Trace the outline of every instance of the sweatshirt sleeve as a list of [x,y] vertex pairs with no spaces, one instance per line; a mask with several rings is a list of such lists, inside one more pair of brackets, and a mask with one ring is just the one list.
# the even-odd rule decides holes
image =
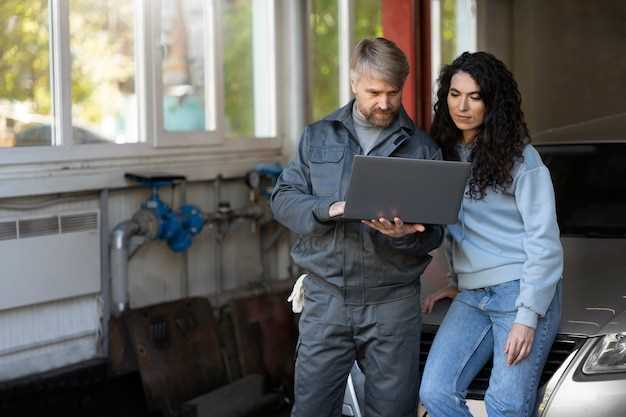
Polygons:
[[538,317],[545,315],[556,291],[557,284],[561,278],[563,269],[563,255],[556,215],[554,191],[549,171],[542,165],[522,174],[518,179],[515,191],[515,196],[518,208],[524,224],[525,235],[523,242],[526,257],[520,282],[520,293],[516,301],[517,313],[515,322],[531,327],[536,328]]
[[308,128],[306,128],[299,143],[297,155],[282,172],[274,188],[271,198],[271,206],[273,214],[276,220],[297,234],[322,234],[333,227],[335,222],[329,217],[329,208],[337,200],[333,197],[320,197],[313,195],[308,160]]

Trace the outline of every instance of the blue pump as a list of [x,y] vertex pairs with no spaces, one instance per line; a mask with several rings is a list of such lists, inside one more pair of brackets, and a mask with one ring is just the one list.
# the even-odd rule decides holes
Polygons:
[[152,193],[149,199],[142,204],[143,209],[151,210],[158,221],[158,233],[155,239],[166,240],[171,250],[175,252],[184,252],[191,246],[193,236],[197,235],[202,229],[205,221],[201,211],[196,207],[190,204],[186,204],[180,207],[178,214],[159,198],[158,187],[153,187]]
[[126,177],[152,188],[150,198],[141,204],[141,210],[134,216],[145,225],[150,232],[146,235],[153,239],[166,240],[171,251],[178,252],[185,252],[192,244],[193,237],[202,231],[206,220],[201,210],[195,206],[190,204],[182,205],[177,212],[159,198],[159,190],[161,186],[171,185],[175,182],[185,177],[169,176],[161,174],[145,175],[127,174]]

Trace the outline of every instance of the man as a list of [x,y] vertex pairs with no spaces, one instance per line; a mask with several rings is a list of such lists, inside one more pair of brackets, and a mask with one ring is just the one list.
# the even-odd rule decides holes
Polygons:
[[[440,151],[427,135],[417,129],[401,107],[402,87],[409,71],[406,57],[394,43],[383,38],[361,40],[356,46],[351,61],[351,84],[355,99],[324,119],[306,127],[300,142],[297,155],[282,173],[272,194],[272,207],[275,218],[299,236],[292,250],[294,261],[309,274],[304,281],[305,304],[299,323],[300,330],[295,373],[295,401],[292,413],[294,417],[314,417],[339,416],[348,374],[355,360],[365,375],[365,416],[416,416],[418,399],[420,316],[419,279],[430,260],[428,252],[439,246],[443,235],[442,227],[404,224],[401,219],[374,219],[357,222],[341,221],[353,157],[360,154],[390,157],[440,159]],[[416,194],[420,190],[405,190]]]

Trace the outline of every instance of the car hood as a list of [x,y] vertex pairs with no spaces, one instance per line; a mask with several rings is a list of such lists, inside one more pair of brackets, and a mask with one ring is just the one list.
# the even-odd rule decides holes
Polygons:
[[[565,260],[563,280],[562,309],[562,319],[559,333],[589,336],[626,331],[626,239],[562,238]],[[422,282],[422,298],[441,287],[447,285],[446,272],[447,268],[440,249],[434,255],[433,261],[425,273]],[[424,316],[423,320],[425,324],[437,325],[441,323],[449,304],[445,302],[438,304],[432,313]]]
[[[618,316],[623,315],[626,310],[626,239],[562,238],[565,257],[564,277],[563,286],[563,313],[561,327],[561,332],[568,333],[577,333],[587,335],[603,334],[607,331],[606,327],[612,322],[611,328],[615,328],[620,321]],[[622,317],[622,331],[626,331],[626,326]]]

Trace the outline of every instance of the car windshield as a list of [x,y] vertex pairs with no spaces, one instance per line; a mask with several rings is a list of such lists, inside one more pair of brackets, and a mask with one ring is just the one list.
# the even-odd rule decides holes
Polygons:
[[580,236],[613,238],[626,237],[626,143],[603,143],[605,144],[539,145],[537,148],[550,171],[555,188],[558,223],[563,236]]

